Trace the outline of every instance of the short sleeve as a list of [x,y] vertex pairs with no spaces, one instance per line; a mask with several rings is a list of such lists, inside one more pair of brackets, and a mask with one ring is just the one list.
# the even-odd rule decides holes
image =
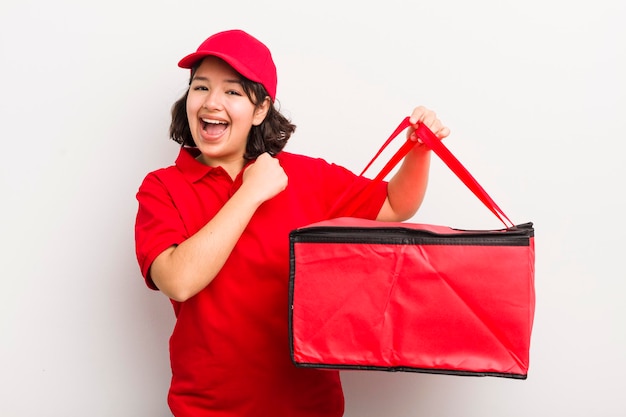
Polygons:
[[[309,206],[314,205],[319,211],[319,220],[327,219],[331,216],[338,217],[349,216],[375,220],[387,196],[387,182],[383,181],[374,184],[371,179],[357,175],[346,168],[319,158],[312,158],[300,155],[281,153],[281,162],[288,172],[290,183],[301,189],[298,202],[301,206],[305,204],[300,210],[314,210]],[[357,207],[349,209],[353,200],[367,190],[369,196]]]
[[184,224],[166,187],[155,173],[150,173],[143,181],[137,193],[138,208],[135,226],[135,240],[136,254],[141,272],[148,286],[153,289],[157,289],[150,276],[150,266],[156,257],[169,247],[180,244],[188,237]]
[[[375,220],[387,197],[387,187],[388,183],[386,181],[374,182],[370,179],[362,176],[358,176],[345,168],[333,164],[332,167],[336,178],[342,178],[343,182],[339,182],[343,187],[334,201],[330,211],[335,217],[348,216],[361,218]],[[363,200],[358,206],[352,208],[352,202],[360,198],[360,194],[368,192],[368,197]]]

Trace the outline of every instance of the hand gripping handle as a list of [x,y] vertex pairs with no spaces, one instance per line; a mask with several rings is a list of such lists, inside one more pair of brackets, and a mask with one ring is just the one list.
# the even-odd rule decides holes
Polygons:
[[[451,153],[428,127],[421,123],[416,126],[416,134],[426,146],[434,152],[473,193],[505,226],[506,228],[515,227],[514,223],[509,219],[482,187],[456,157]],[[346,213],[354,213],[356,209],[369,197],[376,187],[406,155],[417,142],[407,139],[405,143],[401,146],[385,165],[365,190],[356,198],[349,203],[346,209]],[[360,175],[362,176],[388,145],[391,141],[410,125],[409,117],[406,117],[398,126],[363,170]],[[332,212],[340,205],[337,202],[331,211]]]

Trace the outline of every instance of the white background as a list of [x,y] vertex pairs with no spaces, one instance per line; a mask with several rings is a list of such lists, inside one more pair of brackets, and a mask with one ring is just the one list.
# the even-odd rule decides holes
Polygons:
[[[0,170],[0,416],[167,417],[166,394],[169,382],[168,339],[175,319],[167,298],[145,287],[135,260],[133,231],[137,188],[148,171],[173,163],[178,146],[167,138],[170,106],[185,90],[188,73],[175,64],[209,35],[222,29],[243,28],[264,41],[272,50],[279,70],[278,98],[282,109],[299,127],[287,150],[323,157],[359,171],[400,120],[418,103],[433,108],[453,132],[445,142],[515,223],[536,223],[536,277],[537,307],[527,381],[404,373],[344,372],[347,416],[625,416],[624,379],[626,372],[626,323],[623,217],[625,212],[623,144],[626,108],[626,3],[620,0],[476,0],[354,2],[326,1],[160,1],[4,0],[0,6]],[[439,161],[434,158],[428,196],[414,221],[470,228],[502,226]]]

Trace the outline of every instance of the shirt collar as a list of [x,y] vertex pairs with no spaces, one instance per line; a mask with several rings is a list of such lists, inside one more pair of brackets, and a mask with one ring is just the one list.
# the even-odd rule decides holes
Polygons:
[[222,167],[211,167],[200,162],[196,158],[200,153],[197,148],[189,147],[181,147],[180,151],[175,163],[178,168],[190,182],[195,182],[201,179],[213,171],[218,172],[223,172]]
[[[196,182],[210,174],[217,175],[221,174],[230,178],[226,172],[221,166],[213,167],[206,165],[196,159],[200,152],[196,147],[181,147],[179,154],[175,162],[177,167],[190,182]],[[241,185],[243,170],[242,170],[234,181],[237,189]],[[247,166],[252,163],[252,161],[248,161],[245,166]]]

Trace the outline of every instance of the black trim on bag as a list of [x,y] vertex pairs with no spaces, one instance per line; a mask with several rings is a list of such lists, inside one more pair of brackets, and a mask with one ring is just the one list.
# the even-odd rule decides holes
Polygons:
[[428,230],[399,227],[388,227],[382,226],[378,227],[322,226],[315,226],[293,230],[290,234],[290,243],[339,243],[362,244],[387,244],[410,245],[456,245],[479,246],[530,246],[530,238],[534,237],[534,230],[531,222],[508,229],[496,230],[472,230],[450,229],[459,232],[440,234]]
[[330,370],[357,370],[376,371],[399,372],[408,372],[432,374],[440,374],[456,376],[487,377],[497,377],[522,380],[527,380],[527,374],[506,373],[496,372],[487,372],[469,371],[427,368],[420,368],[399,366],[395,367],[369,366],[357,365],[335,365],[329,364],[307,363],[296,362],[292,354],[292,360],[295,366],[303,368],[314,368]]

